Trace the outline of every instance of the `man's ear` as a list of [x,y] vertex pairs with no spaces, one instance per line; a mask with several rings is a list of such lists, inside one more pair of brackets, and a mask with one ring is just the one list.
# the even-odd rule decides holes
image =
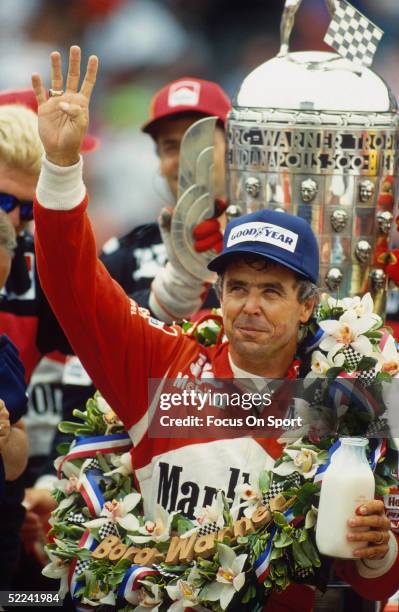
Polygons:
[[301,304],[301,308],[299,320],[303,324],[308,322],[312,314],[316,304],[316,298],[314,297],[309,297]]

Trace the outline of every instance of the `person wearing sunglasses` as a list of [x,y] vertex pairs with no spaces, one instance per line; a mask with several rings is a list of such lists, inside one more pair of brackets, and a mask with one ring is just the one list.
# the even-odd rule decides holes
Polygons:
[[[65,358],[60,353],[69,354],[71,349],[43,293],[36,271],[36,258],[32,234],[29,230],[29,224],[32,219],[32,202],[40,169],[43,150],[39,137],[37,119],[37,105],[32,90],[17,91],[0,92],[0,209],[14,228],[16,235],[16,245],[9,276],[0,292],[0,333],[7,334],[17,347],[25,369],[26,382],[30,382],[28,410],[25,419],[30,445],[30,453],[28,467],[24,475],[23,489],[34,485],[49,451],[54,432],[61,416],[62,376]],[[41,581],[41,567],[37,560],[40,538],[44,540],[45,518],[52,507],[40,514],[30,500],[24,499],[27,510],[22,530],[23,541],[29,546],[29,554],[22,553],[26,563],[20,566],[19,574],[28,577],[31,582],[26,587],[46,588]],[[85,151],[93,148],[97,142],[91,136],[84,144]],[[26,583],[19,581],[19,587]]]

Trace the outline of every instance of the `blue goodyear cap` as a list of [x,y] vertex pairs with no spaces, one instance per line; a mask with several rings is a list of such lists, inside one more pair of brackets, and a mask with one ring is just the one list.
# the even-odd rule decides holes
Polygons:
[[319,272],[319,252],[317,240],[308,222],[301,218],[284,212],[263,209],[256,212],[236,218],[228,223],[224,235],[224,247],[222,252],[209,263],[208,267],[211,271],[222,272],[232,256],[251,254],[266,258],[292,270],[305,278],[317,283]]

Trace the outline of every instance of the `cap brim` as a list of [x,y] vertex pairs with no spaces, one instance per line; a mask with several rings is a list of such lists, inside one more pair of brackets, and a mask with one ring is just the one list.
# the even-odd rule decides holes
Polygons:
[[295,272],[304,278],[310,280],[314,283],[317,283],[317,279],[311,277],[307,275],[299,268],[279,259],[279,258],[269,254],[265,255],[264,253],[253,250],[253,247],[242,247],[239,249],[221,254],[212,260],[207,266],[210,271],[219,273],[223,272],[229,261],[232,257],[249,255],[255,255],[267,260],[270,260],[278,264]]
[[209,108],[204,109],[197,106],[194,108],[191,106],[180,106],[174,108],[173,111],[169,111],[162,114],[153,119],[146,122],[142,125],[141,130],[143,132],[151,135],[152,137],[154,132],[162,120],[169,118],[175,117],[186,113],[188,114],[210,116],[216,116],[224,125],[227,118],[223,118],[216,114],[212,112],[210,112]]

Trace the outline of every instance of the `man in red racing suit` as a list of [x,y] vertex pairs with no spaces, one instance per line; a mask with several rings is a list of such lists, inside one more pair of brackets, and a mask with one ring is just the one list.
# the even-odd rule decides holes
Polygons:
[[[169,511],[177,510],[190,518],[195,507],[209,505],[220,488],[233,498],[235,485],[265,469],[271,469],[284,448],[274,439],[243,437],[232,439],[169,439],[150,438],[148,430],[149,402],[148,379],[160,379],[159,394],[166,379],[192,379],[213,376],[217,378],[293,378],[299,325],[309,320],[315,304],[314,285],[318,275],[318,246],[309,225],[302,219],[273,211],[263,210],[233,221],[225,232],[225,249],[209,266],[220,274],[222,311],[227,341],[213,348],[205,348],[174,326],[170,327],[152,318],[129,299],[97,259],[95,241],[86,211],[87,197],[82,179],[82,163],[79,157],[79,143],[87,128],[89,99],[95,80],[98,60],[92,55],[81,90],[77,92],[80,49],[72,46],[71,51],[67,93],[46,101],[40,76],[34,75],[33,83],[39,104],[40,133],[46,153],[38,186],[36,207],[37,251],[39,274],[48,298],[73,347],[93,381],[123,421],[133,441],[135,471],[143,498],[145,513],[151,518],[158,502]],[[391,596],[398,587],[398,547],[381,501],[369,500],[362,516],[355,517],[350,526],[364,528],[359,532],[348,532],[348,537],[358,543],[357,561],[335,561],[336,572],[365,598],[382,599]],[[314,591],[303,585],[291,585],[287,590],[268,601],[266,610],[312,610]],[[52,57],[52,88],[62,89],[60,55],[55,53]],[[60,112],[64,113],[64,121],[59,121]]]

